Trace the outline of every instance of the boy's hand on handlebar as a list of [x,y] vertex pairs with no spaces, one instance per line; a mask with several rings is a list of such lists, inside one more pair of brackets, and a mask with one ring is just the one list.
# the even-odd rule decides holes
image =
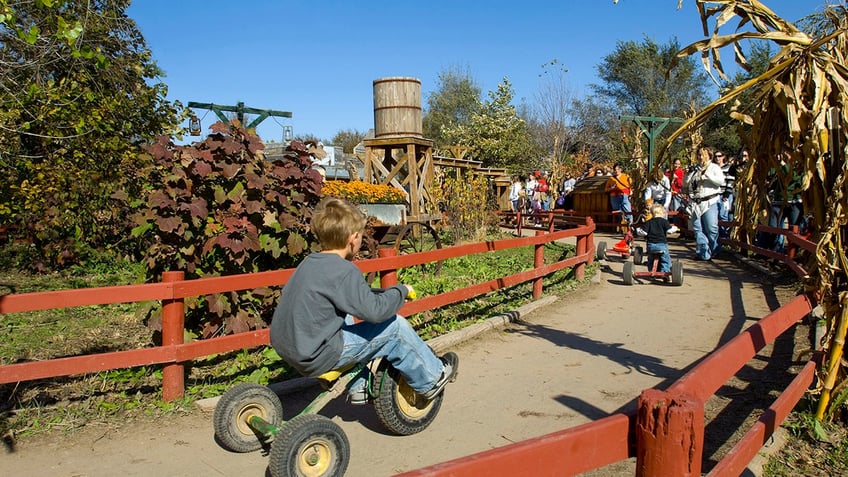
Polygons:
[[417,294],[413,287],[409,285],[403,285],[407,287],[408,291],[406,298],[409,301],[417,299]]

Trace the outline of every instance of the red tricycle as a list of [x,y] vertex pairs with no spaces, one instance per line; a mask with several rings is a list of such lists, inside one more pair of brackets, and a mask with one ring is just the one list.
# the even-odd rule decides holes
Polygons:
[[661,255],[669,252],[649,252],[652,265],[651,269],[645,272],[634,272],[634,266],[641,264],[641,254],[638,261],[634,253],[634,260],[625,262],[623,268],[623,281],[625,285],[633,285],[636,278],[643,278],[660,279],[664,282],[671,282],[672,285],[679,286],[683,285],[683,267],[680,260],[673,260],[670,272],[662,272],[658,271]]
[[624,237],[611,248],[607,248],[607,243],[604,241],[599,241],[596,255],[599,260],[604,260],[611,254],[616,254],[626,259],[633,255],[634,262],[641,263],[644,252],[642,246],[633,246],[635,225],[624,226]]

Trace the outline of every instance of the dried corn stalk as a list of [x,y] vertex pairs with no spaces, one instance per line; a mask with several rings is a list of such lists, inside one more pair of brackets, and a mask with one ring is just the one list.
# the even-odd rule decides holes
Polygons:
[[[803,174],[802,198],[805,210],[814,225],[811,239],[817,242],[817,250],[807,264],[808,276],[804,278],[807,290],[816,293],[824,309],[828,327],[827,341],[824,345],[827,355],[817,416],[821,420],[829,409],[832,391],[844,387],[846,372],[843,350],[848,323],[848,290],[846,246],[848,227],[848,186],[846,182],[847,117],[845,107],[848,102],[848,69],[845,56],[848,52],[845,7],[828,7],[823,15],[832,24],[829,30],[814,39],[776,15],[761,2],[754,0],[696,0],[707,39],[689,45],[677,55],[681,57],[700,52],[704,66],[710,75],[725,78],[718,48],[732,45],[737,64],[747,67],[740,41],[746,40],[764,40],[773,42],[779,49],[764,73],[726,93],[674,132],[659,153],[661,159],[669,144],[678,136],[701,126],[717,108],[727,104],[732,106],[732,117],[740,121],[740,135],[750,152],[751,160],[743,175],[737,178],[738,206],[736,218],[744,227],[738,236],[750,243],[754,237],[755,224],[764,222],[763,211],[769,209],[766,186],[770,172],[776,172],[780,187],[787,189],[793,170]],[[737,100],[743,91],[754,92],[747,110],[741,110]],[[719,30],[735,21],[735,32],[722,35]],[[781,154],[785,159],[787,174],[781,167]]]

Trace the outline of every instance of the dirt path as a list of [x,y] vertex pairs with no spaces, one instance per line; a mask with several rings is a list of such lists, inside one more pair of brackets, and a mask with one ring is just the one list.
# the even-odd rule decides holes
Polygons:
[[[322,412],[340,424],[351,440],[350,476],[387,476],[578,425],[633,406],[642,389],[667,386],[705,355],[787,300],[791,293],[732,260],[716,260],[710,263],[691,261],[689,244],[672,244],[672,255],[683,258],[686,279],[682,287],[648,284],[624,286],[621,279],[622,258],[610,257],[597,284],[575,291],[520,318],[521,322],[490,331],[454,348],[462,360],[459,380],[448,387],[440,414],[432,426],[418,435],[398,437],[383,434],[370,406],[356,407],[334,402]],[[0,459],[4,475],[73,477],[114,476],[265,476],[268,462],[263,453],[233,454],[214,443],[210,413],[199,411],[164,422],[130,423],[118,429],[89,426],[68,437],[54,436],[25,440]],[[734,411],[735,404],[754,395],[767,396],[769,389],[751,387],[762,378],[748,379],[743,376],[709,403],[708,417],[751,419],[750,403]],[[632,475],[632,462],[626,462],[592,473],[596,475]],[[309,393],[283,396],[287,417]],[[708,442],[705,456],[713,461],[722,451],[722,445]],[[712,426],[727,440],[739,423]],[[769,378],[767,384],[777,389],[781,384]],[[792,359],[791,343],[782,352]]]

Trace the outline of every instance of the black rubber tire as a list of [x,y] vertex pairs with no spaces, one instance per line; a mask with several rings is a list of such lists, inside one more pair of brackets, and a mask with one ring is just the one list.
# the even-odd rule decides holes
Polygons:
[[596,258],[599,260],[605,260],[607,256],[606,255],[607,244],[603,241],[602,241],[598,243],[598,245],[596,254]]
[[683,265],[681,261],[676,260],[672,263],[671,274],[671,283],[676,286],[682,286],[684,278],[683,269]]
[[629,261],[624,262],[622,279],[625,285],[634,285],[634,263]]
[[643,260],[644,255],[644,251],[642,247],[640,246],[635,246],[633,252],[633,260],[634,264],[639,265],[641,265]]
[[302,414],[288,421],[280,430],[272,444],[269,457],[269,470],[272,477],[344,477],[350,459],[350,445],[346,435],[340,426],[325,416],[314,414]]
[[405,380],[402,376],[391,364],[384,360],[379,366],[374,378],[374,385],[377,390],[377,395],[374,401],[375,411],[378,418],[388,431],[397,435],[411,435],[422,431],[432,423],[438,413],[443,401],[443,392],[430,401],[426,400],[406,384]]
[[254,451],[263,447],[270,436],[265,436],[248,425],[247,419],[255,415],[276,426],[283,421],[283,411],[282,404],[277,395],[267,387],[253,383],[241,383],[231,388],[221,397],[214,410],[213,422],[215,435],[219,443],[228,450],[241,453]]

